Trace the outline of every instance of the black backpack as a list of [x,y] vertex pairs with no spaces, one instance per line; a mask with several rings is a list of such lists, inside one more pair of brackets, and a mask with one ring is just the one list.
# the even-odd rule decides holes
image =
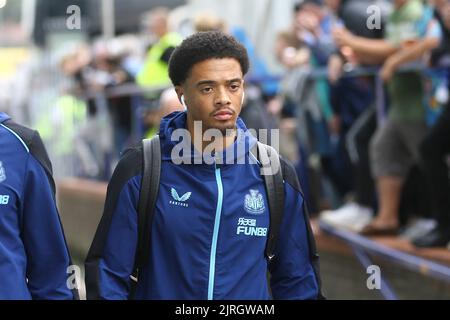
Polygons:
[[[150,236],[153,217],[159,190],[161,169],[161,148],[158,134],[155,138],[143,140],[143,173],[140,192],[138,210],[138,240],[134,267],[132,277],[132,287],[130,293],[130,297],[134,296],[135,291],[139,277],[139,270],[141,270],[148,259],[150,250]],[[284,208],[284,184],[279,155],[275,149],[267,145],[258,142],[253,151],[264,168],[268,169],[276,174],[263,174],[269,204],[270,222],[269,233],[265,251],[265,255],[269,262],[273,260]]]

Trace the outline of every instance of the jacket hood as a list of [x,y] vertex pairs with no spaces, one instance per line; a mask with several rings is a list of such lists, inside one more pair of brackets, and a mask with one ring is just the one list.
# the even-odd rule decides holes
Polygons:
[[160,129],[159,133],[161,140],[162,156],[162,160],[172,160],[173,162],[201,164],[229,164],[244,163],[245,157],[255,145],[258,140],[249,132],[241,118],[237,119],[237,136],[233,145],[221,152],[214,154],[208,154],[206,151],[202,158],[202,153],[194,148],[187,130],[187,112],[175,112],[161,119]]

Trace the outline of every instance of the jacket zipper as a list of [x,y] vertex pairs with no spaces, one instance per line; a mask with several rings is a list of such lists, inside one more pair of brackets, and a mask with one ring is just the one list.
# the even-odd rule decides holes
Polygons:
[[217,202],[215,219],[211,250],[210,261],[209,279],[208,288],[208,300],[213,300],[213,296],[215,275],[216,252],[217,246],[217,242],[219,230],[221,215],[223,200],[223,187],[220,168],[216,166],[215,171],[216,180],[218,188],[218,198]]

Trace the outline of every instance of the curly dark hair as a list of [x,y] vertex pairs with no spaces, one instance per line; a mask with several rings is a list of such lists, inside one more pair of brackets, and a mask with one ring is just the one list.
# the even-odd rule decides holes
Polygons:
[[237,41],[234,37],[225,34],[219,31],[208,31],[196,33],[186,39],[176,48],[171,56],[169,63],[169,76],[174,86],[182,85],[188,77],[193,66],[198,63],[210,59],[234,58],[239,62],[244,76],[249,71],[249,60],[247,51],[244,46]]

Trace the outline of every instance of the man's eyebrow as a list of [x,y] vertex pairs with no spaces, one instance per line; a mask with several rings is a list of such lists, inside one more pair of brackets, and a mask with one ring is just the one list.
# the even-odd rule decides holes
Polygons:
[[[196,85],[198,87],[204,85],[213,85],[218,83],[217,81],[209,80],[201,80],[203,81],[199,81]],[[243,81],[243,79],[241,78],[233,78],[235,79],[227,80],[226,79],[226,83],[240,82],[241,84]]]
[[196,85],[197,87],[208,84],[211,85],[215,84],[218,82],[211,80],[202,80],[204,81],[199,81]]
[[243,80],[242,78],[234,78],[236,79],[227,80],[227,83],[240,82],[240,83],[244,81]]

